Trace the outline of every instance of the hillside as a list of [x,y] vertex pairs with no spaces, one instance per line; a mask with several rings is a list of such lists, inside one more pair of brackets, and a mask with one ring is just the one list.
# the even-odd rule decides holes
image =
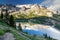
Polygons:
[[23,35],[15,29],[11,27],[8,26],[5,22],[0,20],[0,28],[3,30],[10,30],[14,35],[16,39],[17,40],[21,39],[22,40],[26,39],[26,40],[30,39],[29,38]]
[[8,26],[5,22],[0,19],[0,29],[5,31],[10,32],[14,35],[15,39],[16,40],[48,40],[44,38],[45,37],[39,36],[34,37],[33,35],[29,35],[22,32],[18,31],[12,27]]

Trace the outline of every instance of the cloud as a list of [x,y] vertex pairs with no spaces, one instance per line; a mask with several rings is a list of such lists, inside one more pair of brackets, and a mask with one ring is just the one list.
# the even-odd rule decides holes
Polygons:
[[46,0],[40,4],[43,5],[47,7],[48,7],[49,10],[54,10],[55,11],[59,10],[60,12],[60,0]]

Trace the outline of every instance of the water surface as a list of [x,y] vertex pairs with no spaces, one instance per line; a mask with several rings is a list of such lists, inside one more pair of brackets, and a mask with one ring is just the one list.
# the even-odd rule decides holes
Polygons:
[[48,34],[46,35],[55,39],[60,40],[60,31],[52,27],[48,27],[50,28],[41,28],[37,30],[34,30],[30,28],[31,29],[27,28],[23,30],[23,32],[27,32],[29,34],[35,34],[33,35],[37,34],[35,35],[41,35]]

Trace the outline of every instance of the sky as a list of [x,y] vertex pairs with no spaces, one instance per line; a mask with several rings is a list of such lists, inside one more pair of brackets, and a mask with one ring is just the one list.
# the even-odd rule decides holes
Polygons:
[[46,0],[40,4],[43,5],[47,6],[49,10],[56,11],[60,11],[60,0]]
[[14,4],[35,4],[35,3],[39,4],[45,0],[0,0],[0,4],[5,4],[9,3]]
[[60,12],[60,0],[0,0],[0,4],[15,4],[13,5],[22,4],[38,4],[48,7],[49,10],[59,10]]

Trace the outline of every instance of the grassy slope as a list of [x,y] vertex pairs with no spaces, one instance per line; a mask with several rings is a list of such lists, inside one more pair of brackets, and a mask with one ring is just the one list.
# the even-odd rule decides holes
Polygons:
[[8,26],[7,24],[0,20],[0,28],[4,30],[8,29],[11,30],[11,31],[14,35],[16,39],[17,40],[31,40],[27,37],[26,37],[19,32],[13,28]]
[[9,29],[11,33],[13,33],[15,37],[16,40],[48,40],[43,37],[36,37],[26,34],[22,32],[18,31],[15,29],[9,26],[3,21],[0,19],[0,28],[3,30]]
[[54,14],[53,18],[50,18],[55,21],[55,28],[59,29],[60,31],[60,15]]

